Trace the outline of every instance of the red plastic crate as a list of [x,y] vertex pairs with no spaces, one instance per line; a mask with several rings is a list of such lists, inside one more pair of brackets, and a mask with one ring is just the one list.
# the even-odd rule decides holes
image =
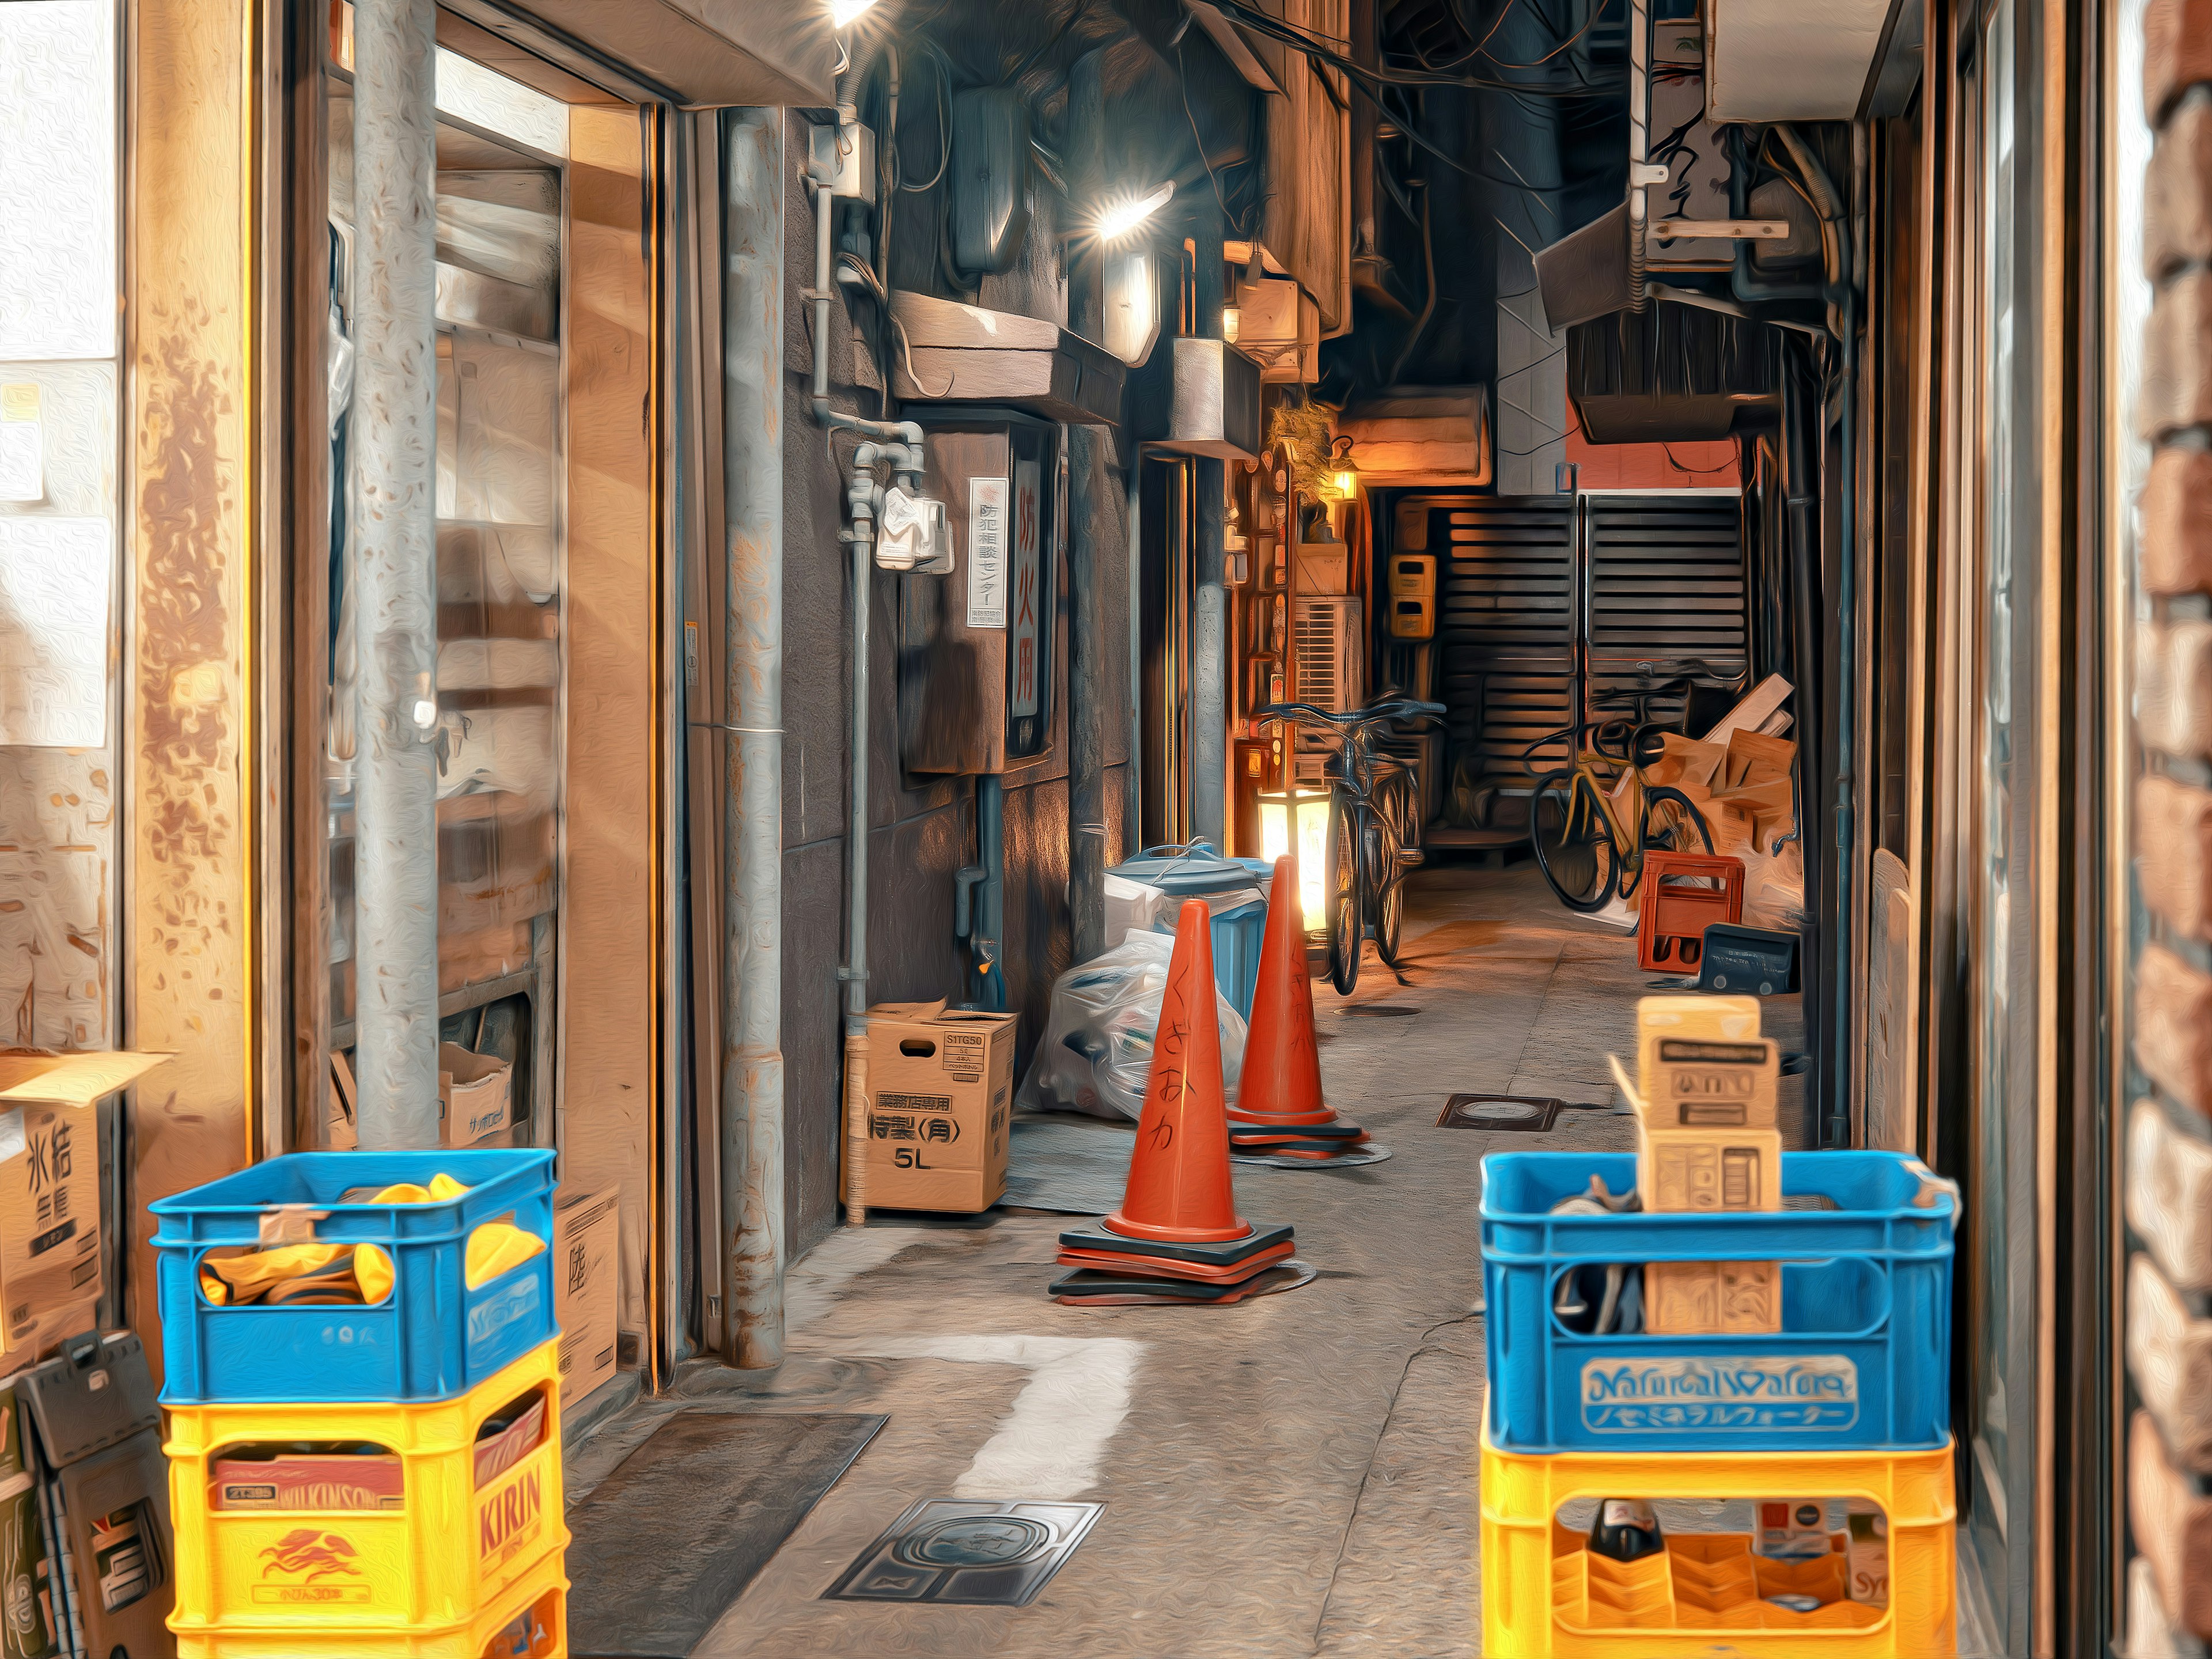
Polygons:
[[1741,923],[1746,868],[1739,857],[1650,851],[1645,854],[1641,884],[1638,933],[1639,966],[1646,971],[1694,974],[1701,960],[1705,929],[1712,923]]

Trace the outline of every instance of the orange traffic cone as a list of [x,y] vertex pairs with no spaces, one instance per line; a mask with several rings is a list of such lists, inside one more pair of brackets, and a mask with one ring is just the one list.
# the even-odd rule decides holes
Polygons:
[[1295,858],[1287,854],[1277,860],[1237,1103],[1227,1111],[1231,1140],[1238,1151],[1322,1158],[1351,1149],[1368,1139],[1361,1128],[1341,1121],[1324,1101],[1320,1076],[1310,977],[1307,973]]
[[1211,942],[1211,912],[1203,901],[1190,900],[1182,907],[1154,1046],[1154,1054],[1122,1205],[1097,1226],[1061,1233],[1061,1262],[1081,1268],[1123,1264],[1169,1278],[1216,1281],[1249,1276],[1289,1254],[1293,1238],[1290,1227],[1257,1229],[1237,1214],[1231,1181]]

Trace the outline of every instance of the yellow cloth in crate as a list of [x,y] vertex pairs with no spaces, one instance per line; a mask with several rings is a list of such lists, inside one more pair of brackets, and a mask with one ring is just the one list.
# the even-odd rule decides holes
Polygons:
[[[343,1304],[376,1304],[391,1294],[396,1273],[389,1255],[376,1245],[295,1244],[201,1261],[199,1277],[204,1295],[214,1305]],[[477,1226],[467,1241],[465,1273],[468,1288],[478,1288],[544,1250],[545,1242],[504,1220]],[[398,1204],[447,1201],[467,1191],[465,1185],[441,1172],[426,1188],[413,1182],[395,1183],[375,1194],[369,1202]]]

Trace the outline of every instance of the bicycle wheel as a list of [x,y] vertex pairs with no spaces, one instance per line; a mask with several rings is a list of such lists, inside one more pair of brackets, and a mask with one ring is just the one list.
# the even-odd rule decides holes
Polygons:
[[1632,866],[1622,872],[1620,894],[1625,902],[1632,898],[1640,884],[1645,856],[1652,851],[1711,854],[1714,848],[1709,828],[1696,807],[1681,791],[1668,786],[1650,786],[1644,791],[1637,856]]
[[1575,772],[1561,771],[1541,778],[1530,805],[1530,841],[1540,868],[1559,901],[1572,910],[1587,913],[1600,909],[1613,895],[1617,874],[1615,849],[1601,808],[1589,795],[1589,787]]
[[1333,793],[1329,824],[1328,923],[1328,957],[1331,981],[1340,995],[1350,996],[1356,988],[1364,940],[1363,846],[1368,814],[1364,808],[1348,809],[1343,794]]
[[[1394,969],[1399,963],[1406,876],[1409,865],[1418,860],[1418,832],[1413,823],[1414,810],[1411,780],[1401,773],[1386,780],[1377,796],[1378,832],[1371,837],[1379,851],[1368,872],[1376,885],[1372,898],[1372,928],[1379,957]],[[1406,856],[1409,845],[1415,849],[1413,858]]]

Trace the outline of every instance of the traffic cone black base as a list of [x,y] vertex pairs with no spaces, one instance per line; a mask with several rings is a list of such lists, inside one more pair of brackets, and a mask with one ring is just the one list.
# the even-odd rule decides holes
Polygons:
[[1240,1120],[1231,1115],[1228,1132],[1232,1144],[1271,1138],[1292,1138],[1313,1140],[1336,1139],[1351,1140],[1365,1139],[1365,1132],[1358,1126],[1342,1121],[1323,1124],[1285,1124],[1274,1120]]
[[1062,1231],[1058,1239],[1062,1249],[1114,1256],[1150,1256],[1201,1267],[1228,1268],[1279,1245],[1287,1248],[1294,1242],[1291,1225],[1254,1230],[1244,1237],[1218,1243],[1178,1243],[1127,1237],[1099,1225]]
[[1087,1269],[1073,1273],[1049,1285],[1049,1294],[1066,1305],[1230,1305],[1265,1288],[1259,1275],[1233,1283],[1215,1285],[1167,1280]]
[[1294,1247],[1287,1242],[1242,1261],[1224,1267],[1207,1267],[1146,1255],[1114,1255],[1077,1250],[1062,1250],[1056,1259],[1060,1266],[1211,1283],[1236,1283],[1291,1256]]

